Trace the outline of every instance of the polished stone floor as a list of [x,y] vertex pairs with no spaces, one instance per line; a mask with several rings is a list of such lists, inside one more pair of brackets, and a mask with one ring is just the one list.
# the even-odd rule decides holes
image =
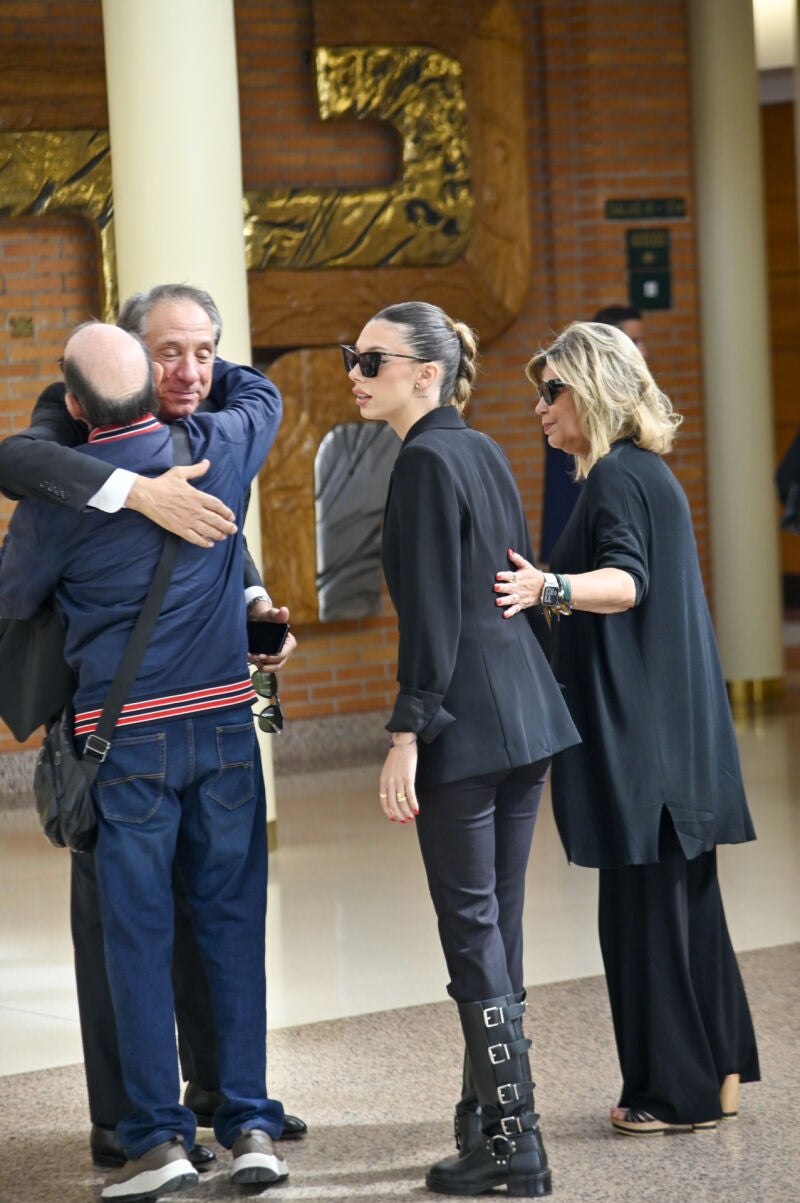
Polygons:
[[[377,765],[278,778],[278,850],[271,856],[267,944],[270,1026],[278,1029],[445,999],[445,971],[412,825],[387,824],[377,808]],[[0,1075],[75,1063],[81,1058],[68,925],[67,855],[46,843],[29,811],[0,814]],[[784,702],[771,713],[739,722],[740,747],[751,807],[759,837],[755,844],[720,849],[720,872],[732,939],[737,950],[759,949],[800,940],[800,678],[792,678]],[[566,865],[546,795],[529,866],[525,926],[527,983],[535,985],[585,977],[601,972],[595,921],[595,872]]]

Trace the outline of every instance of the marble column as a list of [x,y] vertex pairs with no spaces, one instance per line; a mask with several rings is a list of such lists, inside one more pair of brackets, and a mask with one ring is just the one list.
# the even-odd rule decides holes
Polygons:
[[724,671],[734,701],[760,701],[783,676],[779,549],[774,473],[765,226],[752,0],[689,0],[689,23],[701,327],[698,333],[702,349],[712,563],[712,604]]
[[[120,298],[162,282],[187,282],[209,290],[224,317],[221,353],[228,359],[249,364],[251,353],[242,207],[243,193],[237,67],[233,0],[102,0],[112,165],[117,264]],[[271,839],[275,838],[275,792],[269,736],[259,734],[267,789]],[[251,554],[260,563],[260,529],[258,517],[258,489],[253,486],[245,531]]]

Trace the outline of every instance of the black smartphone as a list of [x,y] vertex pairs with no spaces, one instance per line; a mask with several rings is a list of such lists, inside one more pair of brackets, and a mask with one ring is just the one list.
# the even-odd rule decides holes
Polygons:
[[269,621],[253,621],[247,620],[248,651],[254,654],[275,655],[279,654],[286,640],[289,630],[289,624]]

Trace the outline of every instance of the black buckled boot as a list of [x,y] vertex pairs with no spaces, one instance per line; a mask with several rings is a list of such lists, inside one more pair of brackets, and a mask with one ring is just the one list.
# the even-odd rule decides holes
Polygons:
[[458,1005],[472,1074],[481,1111],[481,1139],[469,1150],[434,1165],[426,1176],[426,1185],[436,1192],[464,1196],[475,1196],[503,1186],[510,1197],[537,1197],[549,1195],[552,1189],[551,1175],[542,1142],[533,1099],[534,1084],[531,1079],[527,1052],[531,1042],[522,1035],[522,1017],[525,1011],[525,997],[523,993]]
[[454,1128],[456,1146],[462,1156],[471,1150],[481,1138],[481,1111],[472,1074],[468,1053],[465,1048],[463,1067],[462,1088],[461,1100],[455,1105]]

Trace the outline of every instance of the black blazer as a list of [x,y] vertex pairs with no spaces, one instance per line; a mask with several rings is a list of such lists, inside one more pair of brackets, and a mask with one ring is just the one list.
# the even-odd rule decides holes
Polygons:
[[387,730],[419,733],[417,783],[425,787],[533,763],[578,742],[579,738],[533,628],[531,611],[504,620],[493,590],[495,572],[510,566],[506,553],[510,547],[533,559],[521,500],[508,461],[494,441],[467,427],[453,406],[444,406],[429,412],[414,425],[405,438],[392,473],[386,505],[382,551],[384,571],[399,623],[398,679],[400,690]]

